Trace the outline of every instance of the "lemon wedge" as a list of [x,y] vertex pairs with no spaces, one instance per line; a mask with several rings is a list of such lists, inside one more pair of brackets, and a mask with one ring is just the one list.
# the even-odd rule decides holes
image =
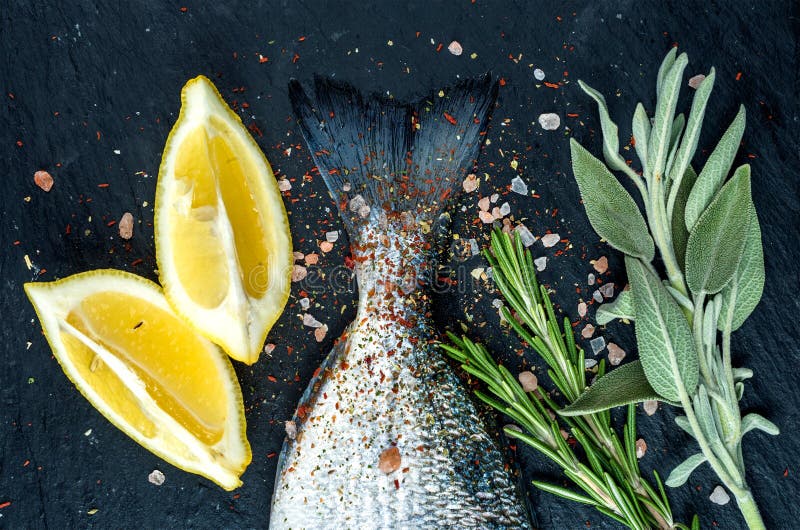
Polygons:
[[288,298],[293,260],[288,219],[275,177],[266,158],[239,118],[224,102],[214,86],[207,78],[200,76],[187,82],[182,91],[182,108],[165,146],[159,173],[155,204],[155,241],[160,280],[167,298],[175,310],[200,333],[221,346],[234,359],[251,364],[257,360],[268,332],[281,313]]
[[216,345],[200,336],[173,312],[158,285],[132,274],[113,270],[99,270],[71,276],[56,282],[25,284],[25,290],[35,308],[50,346],[67,376],[92,405],[116,426],[144,447],[181,469],[204,476],[228,491],[241,485],[240,476],[251,460],[251,451],[245,435],[245,421],[241,391],[229,359]]

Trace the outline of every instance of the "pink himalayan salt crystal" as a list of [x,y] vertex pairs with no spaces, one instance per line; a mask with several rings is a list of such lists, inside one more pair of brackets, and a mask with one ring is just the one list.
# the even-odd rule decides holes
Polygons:
[[637,439],[635,444],[637,460],[643,458],[647,450],[647,444],[643,438]]
[[315,265],[318,263],[319,259],[319,255],[315,253],[310,253],[305,256],[305,261],[306,265]]
[[307,271],[306,267],[299,265],[295,264],[292,269],[291,280],[293,282],[297,282],[305,279],[307,275]]
[[454,40],[448,46],[448,51],[455,56],[459,56],[463,53],[463,49],[460,43],[459,42]]
[[386,474],[388,474],[400,468],[401,462],[401,455],[399,449],[396,447],[391,447],[384,450],[380,455],[378,464],[379,470]]
[[316,328],[320,328],[324,325],[320,322],[312,315],[308,313],[304,313],[302,318],[303,324],[308,327]]
[[480,210],[483,211],[488,211],[490,206],[490,198],[488,197],[484,197],[478,201],[478,205]]
[[607,345],[608,353],[608,359],[611,365],[618,366],[626,356],[626,352],[621,347],[610,341]]
[[278,185],[279,189],[281,192],[285,192],[291,190],[292,186],[289,180],[285,178],[281,178],[283,179],[278,180]]
[[587,311],[587,304],[584,302],[580,302],[578,305],[578,313],[580,317],[584,317],[586,315]]
[[538,379],[535,374],[529,371],[523,371],[518,375],[518,379],[522,387],[525,392],[532,392],[538,388]]
[[469,173],[463,182],[463,188],[466,193],[470,193],[476,190],[479,185],[479,181],[474,173]]
[[316,342],[322,342],[327,334],[328,330],[328,326],[324,324],[322,326],[317,328],[314,330],[314,334]]
[[133,237],[133,230],[134,220],[132,214],[126,211],[121,218],[118,225],[119,235],[122,239],[128,240]]
[[560,236],[557,232],[543,235],[541,238],[542,243],[545,248],[554,247],[560,240]]
[[492,223],[495,219],[494,215],[493,214],[487,211],[483,211],[483,210],[479,212],[479,217],[482,222],[486,224],[488,224]]
[[593,262],[593,266],[596,271],[600,274],[605,273],[608,269],[608,261],[606,256],[603,256]]
[[595,331],[595,327],[591,324],[587,324],[582,330],[581,335],[584,339],[588,339],[592,337]]
[[333,248],[333,244],[328,241],[324,241],[320,243],[320,250],[325,253],[326,253],[330,252]]
[[702,74],[698,74],[690,78],[688,82],[689,87],[696,89],[700,86],[705,79],[706,76]]
[[34,173],[34,183],[45,192],[49,192],[52,187],[54,183],[53,177],[47,171],[39,170]]
[[645,412],[648,416],[652,416],[657,412],[658,408],[658,400],[646,400],[643,404],[643,408]]
[[304,255],[303,253],[298,251],[294,251],[293,253],[293,257],[295,261],[303,260],[304,259]]

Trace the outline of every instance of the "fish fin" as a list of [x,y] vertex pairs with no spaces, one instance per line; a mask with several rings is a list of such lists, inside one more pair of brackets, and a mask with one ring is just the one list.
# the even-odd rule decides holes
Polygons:
[[478,78],[465,80],[411,104],[402,103],[379,95],[365,97],[349,84],[316,76],[313,102],[296,79],[290,82],[289,95],[300,129],[319,172],[338,206],[346,228],[352,237],[359,227],[376,219],[382,214],[410,212],[419,221],[434,222],[450,201],[459,194],[464,177],[474,166],[497,95],[498,86],[488,74]]

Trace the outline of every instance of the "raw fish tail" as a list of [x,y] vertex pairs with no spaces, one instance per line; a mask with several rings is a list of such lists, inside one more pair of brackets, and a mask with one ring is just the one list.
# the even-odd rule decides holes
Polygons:
[[416,222],[423,225],[433,223],[459,193],[467,173],[473,169],[498,92],[498,84],[487,74],[475,79],[464,80],[449,88],[435,91],[428,97],[411,104],[398,102],[381,95],[365,97],[350,85],[316,76],[313,100],[306,94],[298,81],[291,81],[289,87],[290,98],[300,129],[317,167],[338,207],[351,241],[358,241],[361,228],[386,217],[411,214]]

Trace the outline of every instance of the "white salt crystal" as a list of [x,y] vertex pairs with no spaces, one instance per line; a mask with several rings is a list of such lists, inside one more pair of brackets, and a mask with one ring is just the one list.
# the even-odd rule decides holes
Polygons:
[[615,285],[613,282],[609,282],[599,287],[598,291],[606,298],[612,298],[614,295]]
[[362,195],[358,194],[353,197],[350,201],[349,206],[349,210],[353,212],[358,212],[365,206],[367,206],[366,201]]
[[717,485],[708,498],[714,503],[720,505],[725,505],[730,502],[730,496],[721,485]]
[[501,217],[508,216],[511,212],[511,208],[508,202],[504,202],[500,207],[499,209],[499,213]]
[[471,254],[473,256],[480,254],[480,251],[479,246],[476,240],[476,239],[473,238],[468,240],[469,245]]
[[586,368],[588,369],[593,367],[597,365],[598,361],[594,359],[588,358],[586,358],[584,362]]
[[303,310],[307,310],[310,306],[310,299],[306,297],[299,300],[300,305]]
[[503,305],[504,305],[502,300],[498,298],[496,298],[492,300],[492,306],[499,310]]
[[593,273],[589,273],[587,279],[587,284],[591,286],[595,284],[595,280],[596,280],[595,276]]
[[165,475],[159,470],[155,468],[148,476],[148,481],[153,484],[157,486],[162,485],[165,481]]
[[649,417],[655,414],[658,408],[658,400],[646,400],[643,404],[643,408],[645,412]]
[[536,80],[541,81],[545,79],[545,74],[542,69],[536,68],[533,73],[534,76]]
[[494,204],[495,203],[497,202],[500,196],[498,193],[495,193],[490,196],[490,202]]
[[547,262],[547,256],[543,256],[538,258],[534,259],[534,264],[536,267],[537,271],[541,272],[541,271],[545,270]]
[[587,304],[584,302],[580,302],[578,305],[578,312],[580,317],[584,317],[586,315],[587,311]]
[[603,301],[603,296],[599,290],[595,290],[592,295],[592,298],[596,301],[602,303]]
[[560,235],[557,233],[550,233],[542,236],[541,240],[544,247],[547,248],[551,247],[557,244],[560,240]]
[[527,195],[528,191],[527,185],[520,176],[515,176],[512,180],[510,189],[514,192],[523,195]]
[[484,272],[486,270],[482,267],[476,267],[470,273],[472,277],[476,280],[478,280]]
[[552,113],[544,113],[539,116],[538,120],[541,127],[545,130],[555,130],[559,128],[560,124],[560,118],[558,114]]
[[530,247],[536,240],[534,236],[524,224],[520,224],[515,227],[515,231],[519,234],[521,241],[525,247]]
[[329,243],[334,243],[338,240],[339,236],[339,231],[330,231],[325,234],[326,241],[331,242]]
[[590,346],[594,355],[596,355],[604,349],[606,345],[604,337],[600,336],[595,338],[590,341]]
[[317,328],[322,327],[323,324],[310,314],[305,312],[303,315],[303,324],[308,327]]
[[285,178],[283,178],[278,181],[278,186],[280,191],[283,192],[291,190],[292,186],[289,180]]
[[292,440],[296,439],[297,433],[297,424],[293,421],[285,421],[285,431],[288,438]]
[[463,52],[463,48],[460,44],[460,43],[456,41],[452,41],[448,46],[448,51],[455,56],[460,56]]

